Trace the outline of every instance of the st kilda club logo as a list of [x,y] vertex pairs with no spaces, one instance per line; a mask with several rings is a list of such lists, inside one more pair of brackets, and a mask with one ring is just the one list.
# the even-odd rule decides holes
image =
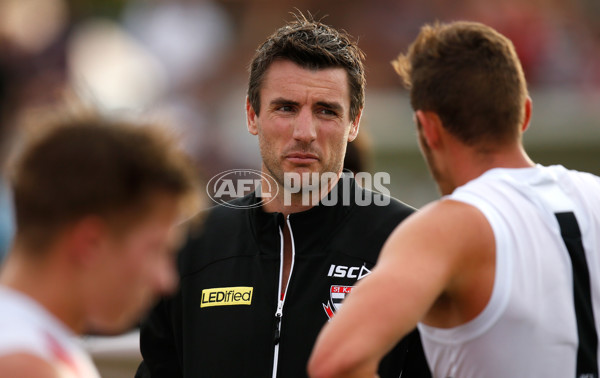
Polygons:
[[[329,300],[325,303],[322,304],[325,312],[329,320],[331,320],[335,314],[341,307],[344,300],[351,292],[353,290],[353,286],[345,285],[331,285],[329,291]],[[356,278],[356,282],[357,282],[372,272],[364,266],[360,267],[351,267],[332,264],[330,267],[328,274],[329,277],[346,278]]]

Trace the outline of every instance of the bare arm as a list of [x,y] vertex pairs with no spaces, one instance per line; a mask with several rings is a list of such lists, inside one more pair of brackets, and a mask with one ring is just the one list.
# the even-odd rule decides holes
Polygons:
[[[378,262],[372,273],[358,284],[334,318],[322,331],[318,339],[309,362],[309,373],[311,377],[375,377],[379,362],[395,343],[415,327],[417,321],[430,320],[437,324],[440,319],[450,319],[448,326],[456,325],[474,316],[483,309],[491,292],[493,281],[482,289],[482,299],[476,304],[462,302],[461,294],[480,276],[470,273],[494,261],[494,241],[491,229],[484,216],[475,208],[458,202],[445,200],[431,204],[402,223],[392,234],[384,246]],[[490,249],[492,253],[481,253]]]

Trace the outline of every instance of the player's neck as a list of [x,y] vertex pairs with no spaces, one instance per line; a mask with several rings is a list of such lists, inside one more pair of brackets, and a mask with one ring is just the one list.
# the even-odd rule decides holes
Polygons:
[[453,155],[456,158],[447,166],[451,172],[452,190],[469,182],[475,179],[491,169],[498,168],[527,168],[535,165],[524,150],[520,144],[497,152],[482,153],[470,151],[463,156]]
[[83,330],[82,314],[77,310],[79,307],[76,293],[77,287],[69,275],[49,258],[44,258],[13,250],[5,262],[0,273],[0,283],[31,298],[52,314],[74,332],[80,334]]

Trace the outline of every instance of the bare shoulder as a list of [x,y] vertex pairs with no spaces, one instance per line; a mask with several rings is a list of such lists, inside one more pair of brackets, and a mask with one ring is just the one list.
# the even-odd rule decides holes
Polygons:
[[397,243],[401,246],[411,242],[429,250],[443,250],[445,255],[454,249],[458,254],[469,253],[472,249],[467,247],[477,247],[490,242],[493,238],[492,228],[483,213],[474,206],[461,202],[447,199],[443,199],[431,203],[422,208],[398,226],[387,243]]
[[0,377],[23,378],[29,377],[44,378],[60,378],[61,376],[57,368],[47,361],[40,357],[26,353],[16,353],[7,355],[0,356]]
[[379,264],[388,275],[395,277],[400,270],[405,275],[415,275],[412,287],[419,285],[424,289],[421,294],[431,299],[429,308],[421,319],[427,324],[444,327],[457,326],[473,318],[484,309],[490,297],[493,288],[495,267],[495,240],[492,228],[484,214],[476,208],[468,204],[452,200],[444,199],[426,206],[397,227],[384,246]]

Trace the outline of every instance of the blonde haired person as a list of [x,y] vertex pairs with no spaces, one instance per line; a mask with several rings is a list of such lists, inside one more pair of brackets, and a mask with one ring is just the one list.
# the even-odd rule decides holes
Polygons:
[[157,296],[171,292],[177,285],[174,250],[180,221],[196,192],[195,174],[187,159],[174,144],[153,128],[110,121],[90,117],[83,119],[69,119],[45,128],[42,135],[30,139],[17,160],[11,178],[16,214],[16,233],[13,246],[0,274],[0,377],[97,377],[98,373],[89,357],[74,337],[90,330],[112,333],[127,330],[138,321]]

